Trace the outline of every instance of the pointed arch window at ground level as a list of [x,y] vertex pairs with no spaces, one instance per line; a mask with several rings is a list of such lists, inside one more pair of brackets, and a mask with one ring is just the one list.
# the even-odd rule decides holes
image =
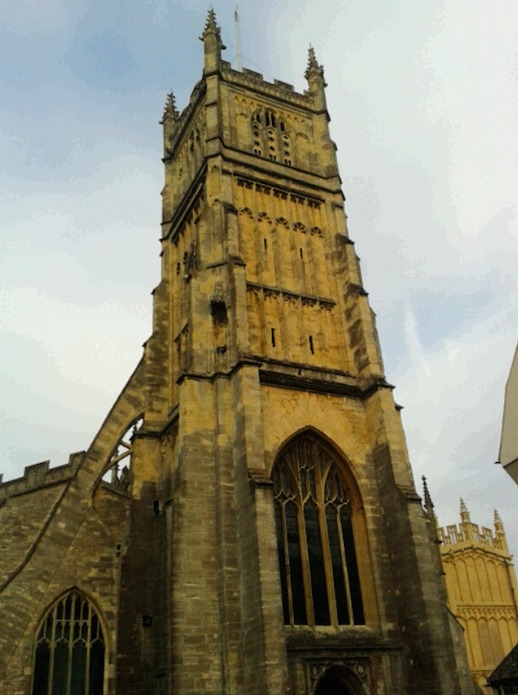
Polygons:
[[34,664],[32,695],[103,695],[104,678],[105,640],[98,614],[88,600],[78,591],[72,590],[59,599],[48,611],[39,629],[36,641]]

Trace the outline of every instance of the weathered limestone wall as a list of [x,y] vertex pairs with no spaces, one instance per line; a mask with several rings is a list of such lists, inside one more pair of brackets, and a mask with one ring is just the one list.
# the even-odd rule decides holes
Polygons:
[[26,695],[30,689],[34,643],[37,628],[47,609],[61,594],[75,586],[82,591],[98,610],[102,618],[108,653],[106,677],[108,692],[113,692],[116,654],[116,619],[117,591],[115,582],[119,561],[116,548],[121,539],[120,535],[127,523],[128,501],[115,493],[100,488],[96,496],[102,511],[98,512],[95,505],[86,503],[80,489],[69,487],[45,532],[32,550],[33,554],[22,569],[3,590],[0,596],[0,611],[3,617],[0,638],[0,652],[4,657],[0,679],[0,692],[6,695]]
[[129,425],[142,411],[142,367],[135,373],[111,411],[88,451],[72,457],[69,465],[49,470],[47,462],[27,468],[24,478],[0,484],[0,522],[14,533],[11,525],[19,523],[24,535],[2,557],[2,568],[5,578],[0,590],[0,613],[2,620],[0,635],[0,694],[5,695],[27,695],[31,689],[34,645],[37,628],[49,607],[66,591],[76,587],[90,600],[100,615],[106,640],[105,686],[107,695],[115,693],[115,674],[117,651],[117,628],[118,588],[120,564],[128,529],[129,495],[100,481],[109,463],[109,459],[120,438]]

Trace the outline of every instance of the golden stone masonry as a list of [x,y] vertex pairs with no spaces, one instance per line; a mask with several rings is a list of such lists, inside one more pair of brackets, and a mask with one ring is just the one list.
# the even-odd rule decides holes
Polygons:
[[87,451],[72,455],[68,464],[50,469],[47,462],[28,467],[23,478],[0,484],[0,694],[9,695],[469,695],[480,692],[470,676],[460,626],[448,609],[433,525],[415,490],[399,413],[385,377],[375,324],[348,229],[334,143],[330,140],[323,70],[311,48],[306,73],[308,89],[302,94],[280,80],[269,84],[257,72],[233,70],[221,57],[223,41],[212,10],[203,32],[204,70],[184,111],[178,112],[173,94],[167,98],[163,119],[165,182],[162,195],[161,281],[154,291],[153,328],[142,358]]

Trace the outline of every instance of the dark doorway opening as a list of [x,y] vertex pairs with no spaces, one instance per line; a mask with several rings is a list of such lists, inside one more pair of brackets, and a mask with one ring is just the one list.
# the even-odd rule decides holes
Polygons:
[[364,695],[365,691],[356,675],[348,669],[344,667],[332,667],[325,671],[319,679],[315,688],[314,695]]

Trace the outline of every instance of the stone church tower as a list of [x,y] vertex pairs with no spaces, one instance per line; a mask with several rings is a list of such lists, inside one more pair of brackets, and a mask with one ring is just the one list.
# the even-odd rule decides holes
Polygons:
[[441,542],[440,548],[445,577],[449,607],[463,628],[469,665],[473,679],[484,689],[491,674],[502,660],[518,643],[518,589],[515,572],[502,521],[495,509],[493,529],[473,523],[466,504],[461,499],[460,512],[460,523],[438,528],[438,535]]
[[412,478],[400,417],[384,373],[375,326],[347,225],[334,145],[329,134],[323,72],[311,48],[306,73],[309,88],[301,95],[283,81],[265,82],[257,72],[233,70],[221,57],[221,33],[211,10],[203,34],[204,72],[181,115],[171,94],[163,115],[165,183],[163,191],[162,278],[154,293],[153,331],[141,360],[89,448],[56,469],[44,462],[27,468],[24,477],[0,485],[0,692],[6,695],[388,695],[401,694],[451,695],[473,693],[455,629],[446,608],[437,551]]

